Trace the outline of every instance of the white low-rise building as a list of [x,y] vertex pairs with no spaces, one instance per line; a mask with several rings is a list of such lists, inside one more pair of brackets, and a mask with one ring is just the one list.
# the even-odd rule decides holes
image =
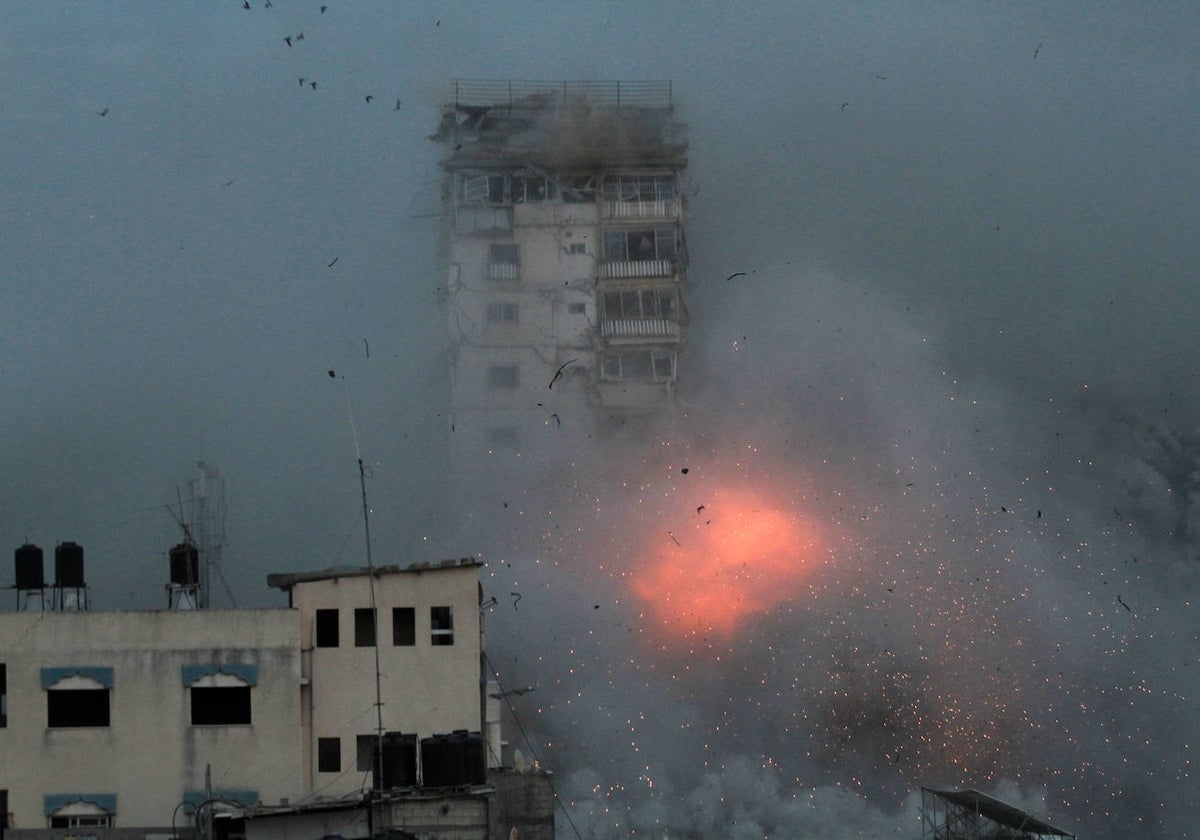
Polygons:
[[[498,754],[498,744],[483,743],[482,634],[477,561],[467,559],[373,569],[351,568],[269,576],[268,583],[288,593],[288,609],[129,611],[43,610],[0,613],[0,834],[8,840],[72,833],[152,836],[191,828],[196,807],[209,800],[223,808],[355,801],[374,788],[427,788],[430,778],[443,786],[482,784],[488,753]],[[465,762],[448,771],[442,766],[450,755]],[[238,834],[234,821],[226,819],[224,833]],[[420,767],[423,747],[429,767]]]

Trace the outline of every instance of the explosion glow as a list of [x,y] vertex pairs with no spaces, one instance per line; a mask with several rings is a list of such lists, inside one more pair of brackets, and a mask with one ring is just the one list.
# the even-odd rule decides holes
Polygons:
[[654,538],[654,544],[642,557],[632,584],[635,595],[643,601],[648,612],[674,636],[687,637],[702,633],[731,634],[745,617],[761,613],[798,596],[804,582],[824,558],[825,546],[819,528],[795,513],[775,506],[752,491],[734,489],[717,491],[709,502],[698,506],[685,527]]

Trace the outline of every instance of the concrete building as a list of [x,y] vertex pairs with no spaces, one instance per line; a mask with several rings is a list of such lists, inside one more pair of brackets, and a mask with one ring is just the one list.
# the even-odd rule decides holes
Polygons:
[[688,315],[684,295],[687,261],[681,176],[687,164],[685,128],[675,115],[670,82],[458,82],[435,137],[445,148],[448,274],[444,286],[450,344],[451,465],[456,493],[479,485],[481,468],[502,472],[517,461],[535,468],[561,461],[565,451],[578,457],[589,440],[599,444],[630,418],[669,413],[686,370],[681,355]]
[[[374,569],[346,568],[268,576],[269,584],[289,594],[288,609],[127,611],[28,610],[0,613],[0,834],[7,840],[78,836],[139,839],[196,833],[194,816],[215,817],[214,836],[305,837],[315,814],[338,814],[348,838],[389,830],[399,837],[411,828],[440,826],[465,839],[507,835],[511,827],[497,824],[496,788],[487,777],[501,752],[499,732],[487,725],[478,561],[467,559]],[[510,814],[512,822],[544,822],[546,815]]]

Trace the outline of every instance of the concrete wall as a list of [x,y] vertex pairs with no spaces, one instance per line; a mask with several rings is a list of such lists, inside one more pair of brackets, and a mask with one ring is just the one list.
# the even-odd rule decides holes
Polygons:
[[[116,798],[115,827],[170,825],[174,808],[189,793],[204,790],[206,766],[211,766],[214,788],[254,792],[265,802],[293,795],[301,789],[300,652],[299,614],[291,610],[230,610],[181,612],[24,612],[0,614],[0,662],[7,666],[7,726],[0,729],[0,789],[7,789],[13,829],[47,828],[46,796],[102,793]],[[185,667],[223,665],[252,678],[250,725],[192,726],[190,687],[185,684]],[[47,724],[48,689],[43,684],[63,672],[42,669],[77,669],[111,676],[109,726],[50,728]]]
[[[356,647],[354,610],[370,608],[370,593],[366,575],[297,583],[292,590],[292,605],[299,611],[309,687],[304,700],[312,705],[304,713],[311,716],[310,769],[313,787],[324,796],[335,797],[370,788],[370,773],[356,769],[356,736],[375,734],[378,726],[375,687],[376,655],[378,651],[383,729],[426,737],[459,729],[482,732],[481,685],[482,627],[479,606],[478,564],[473,564],[403,570],[379,575],[375,580],[375,600],[378,612],[377,647]],[[315,614],[318,609],[337,609],[339,621],[339,646],[315,647]],[[393,643],[392,614],[393,607],[414,607],[416,638],[413,646],[397,646]],[[454,624],[453,645],[431,644],[431,607],[450,606]],[[317,770],[317,739],[339,738],[342,762],[337,773]]]

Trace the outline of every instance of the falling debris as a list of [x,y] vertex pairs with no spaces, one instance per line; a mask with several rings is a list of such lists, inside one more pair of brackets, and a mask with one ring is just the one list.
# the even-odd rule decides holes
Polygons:
[[578,361],[577,359],[571,359],[560,366],[556,371],[547,388],[552,388],[555,382],[562,377],[563,372],[566,367]]
[[1040,41],[1033,54],[1033,59],[1036,60],[1039,54],[1042,47],[1042,43]]
[[104,117],[109,113],[109,109],[106,105],[98,114],[99,116]]
[[725,282],[728,282],[733,279],[740,276],[747,276],[747,272],[737,272],[727,277]]
[[327,267],[331,268],[332,267],[337,263],[340,258],[341,257],[335,257],[332,261],[327,264]]
[[328,376],[331,378],[336,378],[336,374],[334,370],[331,368],[328,372]]
[[513,604],[514,610],[517,610],[519,601],[522,599],[522,595],[517,592],[510,592],[510,595],[514,597]]

